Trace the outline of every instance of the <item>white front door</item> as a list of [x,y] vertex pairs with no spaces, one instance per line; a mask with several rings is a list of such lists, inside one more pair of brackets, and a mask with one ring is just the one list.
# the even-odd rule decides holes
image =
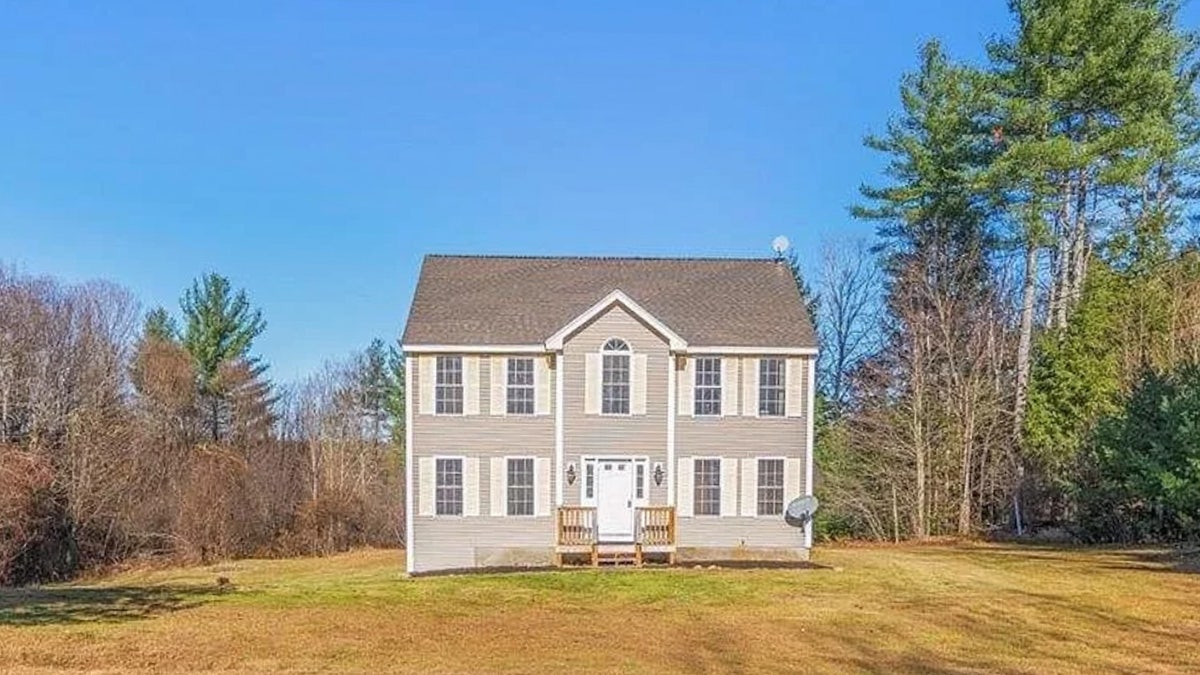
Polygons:
[[596,462],[597,492],[597,521],[598,537],[600,541],[633,541],[634,519],[633,497],[634,493],[634,466],[631,460],[602,460]]

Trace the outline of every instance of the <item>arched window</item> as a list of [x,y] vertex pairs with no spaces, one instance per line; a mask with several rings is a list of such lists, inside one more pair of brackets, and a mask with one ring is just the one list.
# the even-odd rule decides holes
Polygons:
[[630,351],[629,345],[622,339],[614,337],[607,340],[603,346],[601,351],[608,352],[626,352]]
[[602,360],[602,414],[626,415],[630,414],[630,347],[623,339],[613,337],[607,340],[601,348]]

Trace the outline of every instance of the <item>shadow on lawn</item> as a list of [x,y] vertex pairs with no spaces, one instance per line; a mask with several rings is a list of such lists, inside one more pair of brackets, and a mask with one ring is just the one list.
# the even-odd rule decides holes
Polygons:
[[1163,550],[1129,551],[1121,555],[1125,562],[1118,565],[1111,565],[1105,566],[1111,569],[1137,569],[1151,571],[1190,574],[1200,574],[1200,548],[1175,548]]
[[217,589],[192,586],[116,587],[68,587],[0,589],[0,626],[30,626],[98,622],[121,622],[148,618],[201,605],[220,593]]
[[923,551],[926,555],[970,559],[977,559],[981,551],[996,561],[1036,562],[1043,563],[1065,563],[1074,566],[1082,564],[1105,570],[1137,570],[1194,574],[1200,574],[1200,547],[1182,545],[1136,548],[1118,545],[1048,544],[1036,542],[1005,542],[988,544],[986,548],[973,546],[931,546]]

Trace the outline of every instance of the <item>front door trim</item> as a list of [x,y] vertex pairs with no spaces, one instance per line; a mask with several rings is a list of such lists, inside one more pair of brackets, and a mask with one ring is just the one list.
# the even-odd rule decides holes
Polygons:
[[[589,455],[581,457],[581,467],[580,504],[597,508],[597,533],[603,543],[631,543],[636,535],[633,531],[635,524],[636,508],[649,504],[651,464],[647,455]],[[599,531],[601,503],[600,494],[601,465],[606,462],[615,463],[626,463],[629,472],[630,531],[620,538],[606,537]],[[642,466],[642,498],[637,498],[638,465]],[[587,493],[589,472],[593,483],[591,497]]]

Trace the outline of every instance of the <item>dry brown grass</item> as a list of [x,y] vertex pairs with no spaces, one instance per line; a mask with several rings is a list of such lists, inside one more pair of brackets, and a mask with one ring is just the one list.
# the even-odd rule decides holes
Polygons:
[[[815,558],[835,570],[699,570],[581,571],[404,579],[401,553],[364,551],[323,559],[247,561],[178,570],[127,572],[98,583],[0,591],[0,670],[200,671],[617,672],[1200,672],[1200,575],[1188,572],[1194,560],[1154,551],[1078,550],[985,545],[820,549]],[[230,579],[233,589],[218,591],[216,578]]]

